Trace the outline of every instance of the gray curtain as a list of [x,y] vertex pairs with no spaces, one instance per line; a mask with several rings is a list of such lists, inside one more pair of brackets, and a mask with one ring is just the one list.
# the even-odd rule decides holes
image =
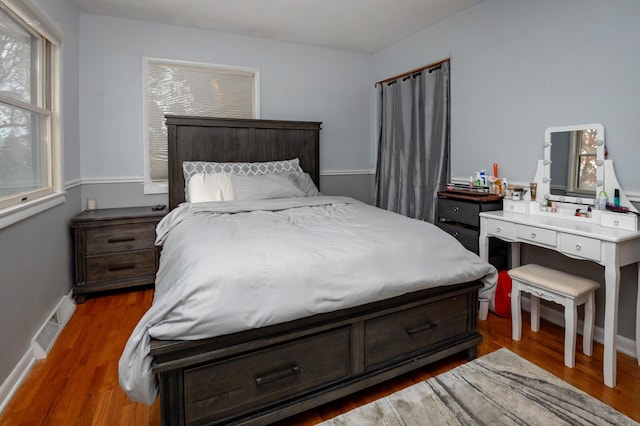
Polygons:
[[435,221],[437,192],[444,189],[450,177],[450,65],[448,60],[437,67],[381,84],[377,86],[379,137],[376,173],[376,206],[414,218],[431,222]]

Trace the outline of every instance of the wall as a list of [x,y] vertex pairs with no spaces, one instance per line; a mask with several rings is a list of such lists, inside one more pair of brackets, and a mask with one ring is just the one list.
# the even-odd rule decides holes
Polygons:
[[71,237],[68,224],[70,218],[80,210],[80,188],[74,184],[80,176],[78,128],[78,72],[79,68],[78,51],[79,10],[72,0],[38,0],[41,7],[55,22],[59,22],[63,33],[62,66],[62,110],[64,178],[68,185],[65,203],[0,230],[0,325],[0,341],[2,345],[0,352],[0,405],[11,385],[9,378],[18,373],[16,369],[29,351],[31,340],[59,302],[71,290],[72,276]]
[[[494,162],[499,163],[501,175],[512,181],[529,182],[535,173],[536,160],[542,158],[544,132],[547,127],[596,122],[604,124],[609,158],[614,160],[618,180],[627,193],[637,192],[640,187],[640,170],[637,166],[640,150],[637,140],[637,101],[640,97],[638,78],[640,64],[637,43],[640,38],[640,2],[633,0],[602,1],[598,0],[540,0],[536,1],[487,0],[374,55],[373,82],[446,58],[451,57],[452,175],[463,178],[482,168],[489,170]],[[621,284],[619,334],[633,340],[636,296],[635,267],[624,268]],[[585,274],[603,282],[602,268],[536,249],[524,249],[525,261],[552,262],[571,272]],[[603,290],[598,292],[596,323],[601,326],[603,322]]]
[[[141,185],[143,173],[142,74],[143,56],[209,63],[253,67],[260,69],[261,118],[322,121],[320,163],[323,172],[356,171],[356,175],[348,174],[343,178],[348,181],[347,187],[357,187],[357,193],[369,197],[369,186],[362,187],[360,176],[369,174],[373,167],[369,138],[369,103],[371,56],[195,29],[99,16],[82,14],[80,18],[81,41],[80,46],[80,124],[82,177],[90,186],[83,185],[83,202],[88,197],[96,198],[99,206],[158,204],[167,196],[144,196]],[[341,185],[330,185],[329,191],[340,191]]]

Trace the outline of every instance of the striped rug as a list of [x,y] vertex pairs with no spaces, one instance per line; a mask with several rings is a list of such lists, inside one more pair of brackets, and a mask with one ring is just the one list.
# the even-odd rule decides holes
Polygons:
[[503,348],[442,374],[324,422],[322,426],[349,425],[546,425],[638,425],[634,421],[608,406],[506,349]]

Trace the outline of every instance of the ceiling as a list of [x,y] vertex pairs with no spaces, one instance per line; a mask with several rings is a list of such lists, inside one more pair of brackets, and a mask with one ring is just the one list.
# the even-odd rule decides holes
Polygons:
[[86,13],[192,27],[275,40],[363,53],[374,53],[482,1],[478,0],[75,0],[82,12]]

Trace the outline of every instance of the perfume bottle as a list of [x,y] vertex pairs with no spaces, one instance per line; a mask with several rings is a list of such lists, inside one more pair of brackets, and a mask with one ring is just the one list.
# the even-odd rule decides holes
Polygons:
[[614,191],[614,195],[613,202],[614,206],[620,206],[620,198],[619,189],[615,189]]

